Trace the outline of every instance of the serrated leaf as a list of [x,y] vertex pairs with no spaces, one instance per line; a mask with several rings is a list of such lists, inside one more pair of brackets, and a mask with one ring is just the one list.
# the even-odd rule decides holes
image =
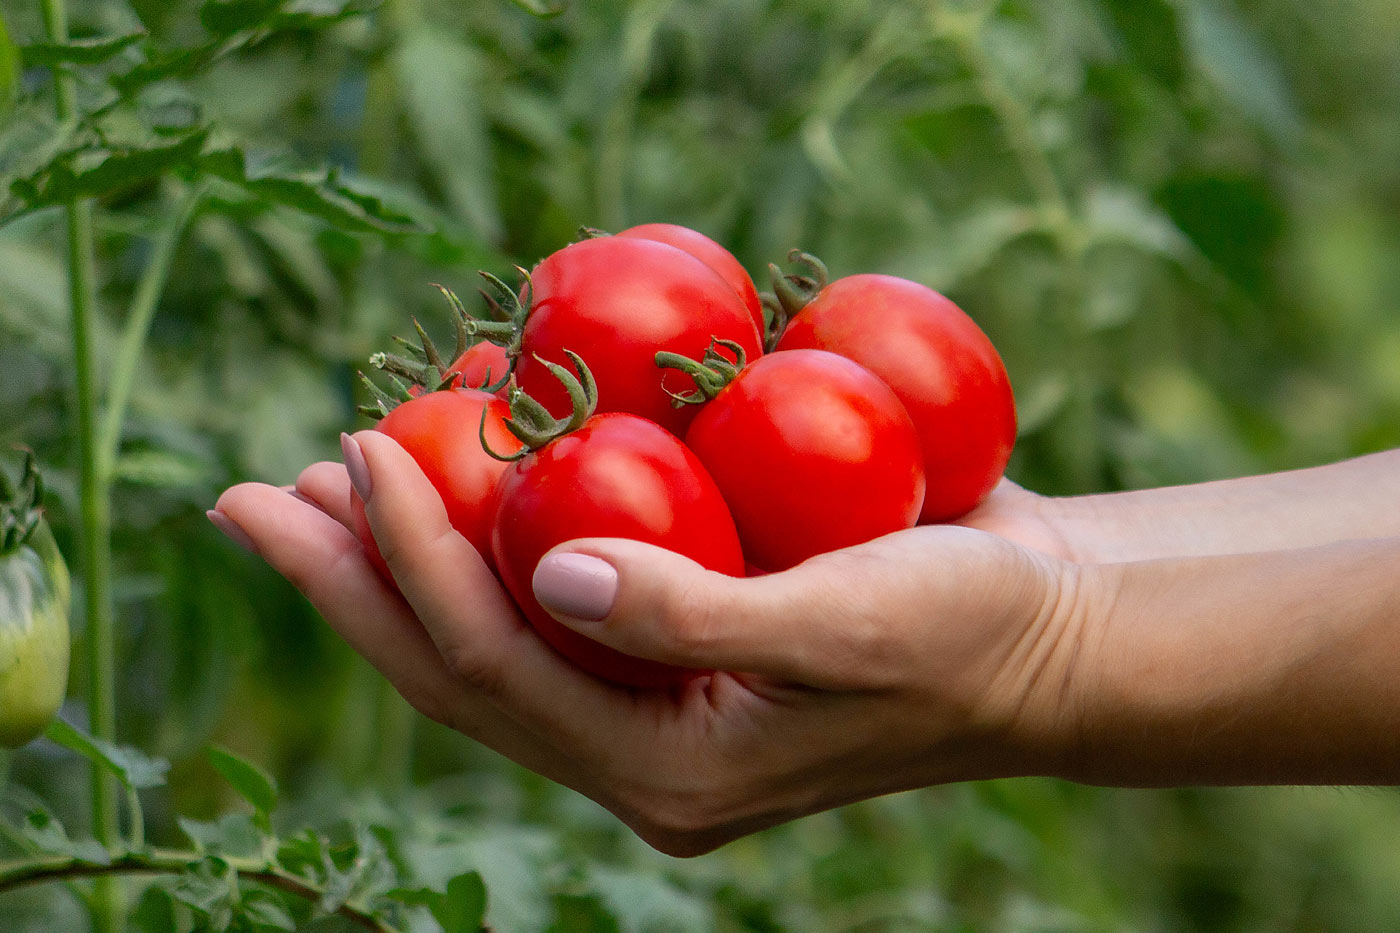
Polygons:
[[180,817],[177,822],[181,830],[199,850],[216,854],[240,857],[252,857],[261,853],[265,837],[263,831],[255,824],[250,816],[244,813],[231,813],[223,816],[216,821],[209,822]]
[[85,38],[58,44],[37,43],[22,46],[20,50],[25,67],[53,67],[66,65],[87,66],[97,65],[109,60],[147,37],[143,31],[118,36]]
[[21,828],[21,834],[40,851],[46,854],[65,855],[96,864],[104,865],[110,863],[110,856],[105,848],[93,839],[70,839],[60,821],[51,814],[37,809],[27,814]]
[[338,173],[333,170],[298,173],[254,172],[249,170],[245,153],[240,148],[226,148],[203,154],[199,164],[203,171],[241,187],[264,201],[282,205],[328,221],[343,229],[362,232],[403,234],[426,232],[429,228],[410,216],[390,206],[379,198],[357,190],[342,182]]
[[266,817],[277,807],[278,792],[274,778],[265,770],[225,749],[211,745],[207,750],[207,755],[212,765],[229,784],[260,814]]
[[[154,179],[171,170],[193,165],[207,138],[208,128],[199,128],[172,142],[143,147],[112,149],[83,148],[61,152],[48,163],[29,176],[11,182],[11,193],[22,202],[27,211],[69,202],[73,199],[108,195]],[[75,169],[76,162],[94,160],[94,165]]]
[[117,745],[89,736],[62,720],[56,720],[45,730],[46,737],[70,749],[113,774],[127,788],[133,790],[164,786],[170,766],[165,760],[149,756],[139,749]]

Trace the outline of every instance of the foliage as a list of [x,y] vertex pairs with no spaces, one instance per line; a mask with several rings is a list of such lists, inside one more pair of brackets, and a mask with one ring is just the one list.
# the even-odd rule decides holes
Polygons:
[[[128,912],[145,929],[286,929],[353,904],[418,930],[458,928],[481,911],[497,930],[1387,929],[1400,911],[1394,793],[1319,790],[1124,792],[1029,779],[932,789],[842,808],[681,863],[649,852],[603,812],[412,715],[269,569],[227,547],[200,515],[223,486],[247,478],[288,483],[305,463],[335,456],[334,438],[364,401],[353,375],[412,316],[443,322],[434,281],[465,289],[480,266],[502,277],[571,240],[580,223],[612,229],[655,219],[689,224],[728,244],[755,273],[796,245],[824,256],[834,272],[900,273],[948,293],[983,325],[1007,359],[1023,430],[1010,475],[1043,492],[1074,494],[1309,465],[1400,443],[1400,26],[1384,0],[970,0],[907,4],[886,0],[605,0],[570,5],[434,0],[72,0],[70,40],[52,41],[34,4],[5,4],[0,40],[0,443],[35,449],[48,478],[48,517],[66,553],[78,555],[83,511],[63,211],[74,200],[92,205],[97,308],[91,324],[110,459],[118,743],[57,729],[54,736],[123,780],[124,836],[114,848],[93,846],[80,758],[45,740],[3,760],[4,857],[61,860],[77,875],[169,855],[172,874],[130,876]],[[6,930],[74,929],[93,887],[80,880],[0,893]],[[73,117],[56,119],[54,68],[76,81]],[[81,662],[64,719],[86,721]],[[312,900],[287,893],[274,869],[320,891]]]

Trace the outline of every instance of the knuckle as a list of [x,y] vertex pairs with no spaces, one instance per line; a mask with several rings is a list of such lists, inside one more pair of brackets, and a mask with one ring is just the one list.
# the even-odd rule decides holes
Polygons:
[[442,649],[442,655],[449,669],[459,682],[471,692],[489,697],[499,695],[502,688],[502,675],[499,669],[490,663],[488,658],[468,645],[454,645]]
[[707,587],[704,576],[699,576],[684,585],[664,590],[660,602],[658,616],[661,637],[682,656],[703,655],[714,642],[722,629],[723,613]]

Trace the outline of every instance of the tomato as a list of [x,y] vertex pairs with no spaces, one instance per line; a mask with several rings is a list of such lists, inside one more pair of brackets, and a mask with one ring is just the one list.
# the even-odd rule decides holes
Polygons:
[[39,519],[38,504],[41,494],[32,459],[27,462],[25,480],[17,497],[7,482],[0,482],[0,492],[6,501],[0,503],[0,513],[5,519],[0,537],[0,745],[19,746],[38,736],[55,716],[66,694],[70,653],[69,613],[72,594],[67,567],[46,525]]
[[752,566],[763,571],[782,571],[816,554],[848,547],[916,524],[925,493],[923,460],[915,427],[895,393],[870,370],[842,356],[819,350],[791,350],[771,353],[743,367],[702,406],[686,432],[685,441],[713,477],[734,516],[745,556]]
[[[470,347],[448,366],[448,373],[458,373],[459,377],[453,385],[469,388],[482,388],[502,381],[511,369],[505,348],[486,341],[482,341]],[[505,399],[509,389],[503,385],[495,394]]]
[[[566,391],[578,406],[570,419],[531,441],[532,450],[507,469],[499,481],[491,544],[502,582],[541,637],[563,656],[595,676],[627,686],[657,688],[682,684],[699,672],[625,655],[563,626],[543,609],[533,594],[533,575],[541,557],[558,544],[582,537],[622,537],[654,544],[687,556],[707,568],[733,576],[744,576],[744,560],[733,518],[718,488],[697,457],[674,435],[647,419],[624,413],[590,414],[596,397],[589,390],[585,408],[577,393]],[[586,369],[571,355],[586,385],[590,380]],[[518,391],[512,399],[516,406],[529,401]]]
[[571,404],[561,385],[540,360],[563,364],[566,350],[575,351],[588,361],[597,383],[598,412],[623,411],[647,418],[679,435],[694,412],[673,408],[666,390],[682,392],[693,388],[686,376],[672,373],[665,389],[653,358],[658,349],[698,358],[714,337],[734,341],[753,359],[761,354],[759,331],[742,299],[718,274],[694,256],[666,243],[631,237],[608,236],[574,243],[545,258],[530,274],[531,305],[525,321],[515,376],[518,385],[558,417],[568,412]]
[[949,299],[918,283],[888,275],[862,274],[843,278],[826,285],[789,321],[776,350],[821,349],[837,353],[865,366],[891,387],[911,416],[922,444],[927,490],[920,518],[925,523],[952,520],[972,510],[998,482],[1009,459],[1016,437],[1016,412],[1011,386],[1000,356],[978,325]]
[[[506,464],[488,455],[481,445],[479,432],[485,412],[485,437],[494,450],[513,452],[523,446],[503,425],[510,411],[507,402],[482,390],[456,388],[427,393],[395,406],[375,427],[395,440],[412,456],[442,498],[452,525],[491,565],[490,536],[494,487]],[[350,496],[355,529],[370,561],[387,580],[393,580],[370,531],[362,500],[352,489]]]
[[650,223],[635,226],[621,231],[616,236],[640,238],[670,244],[698,258],[722,277],[739,294],[761,334],[765,329],[764,312],[759,294],[749,273],[732,253],[713,239],[688,227],[667,223]]

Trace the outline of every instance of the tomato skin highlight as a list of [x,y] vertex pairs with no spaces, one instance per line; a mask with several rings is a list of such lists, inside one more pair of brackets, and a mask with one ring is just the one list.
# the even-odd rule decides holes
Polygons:
[[[510,413],[506,401],[478,389],[449,389],[424,394],[398,405],[375,428],[393,438],[412,456],[442,498],[451,525],[471,543],[491,566],[490,535],[494,510],[493,489],[506,464],[487,455],[478,437],[482,414],[486,413],[486,437],[493,450],[506,455],[520,449],[523,444],[503,426]],[[373,538],[359,494],[350,490],[353,525],[370,561],[387,581],[394,579]]]
[[716,397],[705,403],[687,431],[685,441],[713,476],[733,514],[747,561],[758,570],[782,571],[818,554],[854,545],[915,525],[926,492],[921,450],[913,423],[893,391],[865,367],[837,354],[815,350],[773,352],[746,366]]
[[754,321],[759,333],[765,330],[764,312],[759,294],[749,273],[730,251],[713,239],[693,229],[681,225],[666,223],[648,223],[622,230],[615,236],[640,238],[665,243],[681,249],[702,261],[722,277],[740,296]]
[[694,256],[666,243],[630,237],[608,236],[574,243],[545,258],[531,273],[532,305],[525,325],[515,377],[517,385],[558,417],[566,417],[572,405],[559,382],[534,356],[565,366],[564,349],[576,352],[587,362],[597,383],[598,412],[626,412],[652,420],[679,436],[695,413],[673,408],[666,391],[685,392],[694,387],[690,377],[677,373],[664,374],[653,364],[656,351],[671,351],[698,359],[714,336],[739,343],[752,360],[762,354],[760,333],[742,300],[717,273]]
[[775,349],[824,349],[849,358],[871,370],[894,390],[915,424],[922,445],[927,486],[920,522],[927,523],[953,520],[972,510],[1000,480],[1014,447],[1017,425],[1014,398],[1004,364],[985,332],[952,301],[923,285],[888,275],[862,274],[835,280],[790,321]]
[[533,575],[541,557],[558,544],[583,537],[622,537],[654,544],[687,556],[711,570],[733,576],[744,576],[744,562],[733,520],[717,486],[696,457],[676,437],[652,422],[623,412],[594,415],[580,429],[555,440],[508,467],[498,483],[492,547],[501,580],[539,635],[563,656],[595,676],[626,686],[653,688],[676,686],[704,673],[625,655],[567,628],[547,613],[533,595]]

